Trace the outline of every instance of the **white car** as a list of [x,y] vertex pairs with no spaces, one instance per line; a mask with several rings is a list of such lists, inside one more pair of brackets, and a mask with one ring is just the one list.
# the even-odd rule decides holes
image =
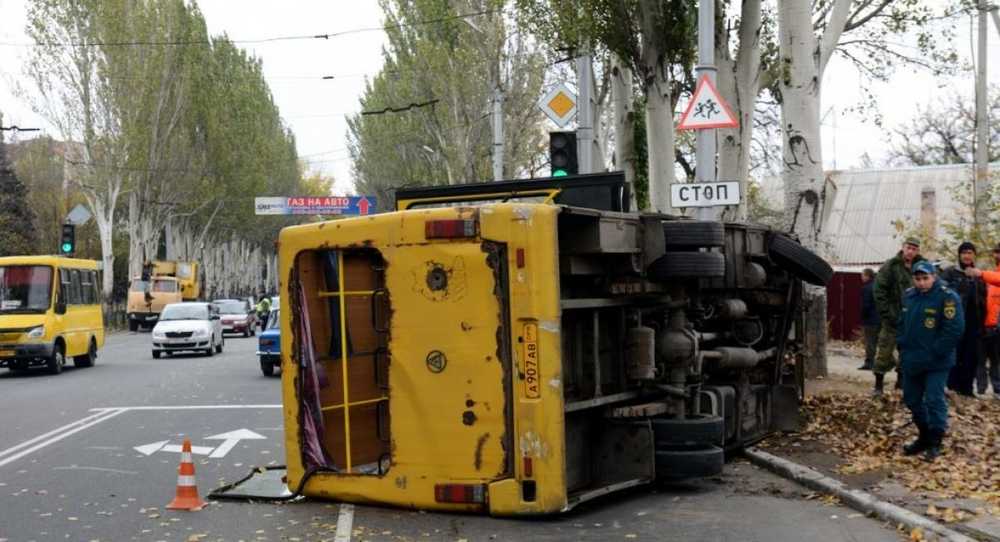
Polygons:
[[169,354],[182,351],[201,352],[208,356],[222,352],[224,344],[223,331],[218,307],[210,303],[198,302],[182,302],[168,305],[164,308],[152,333],[152,357],[159,358],[162,352]]

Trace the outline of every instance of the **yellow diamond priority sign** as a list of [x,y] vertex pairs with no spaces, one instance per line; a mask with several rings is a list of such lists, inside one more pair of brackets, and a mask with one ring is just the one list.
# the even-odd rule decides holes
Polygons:
[[576,113],[577,107],[577,99],[575,93],[564,84],[560,83],[549,90],[538,102],[538,107],[557,125],[562,129],[572,120]]

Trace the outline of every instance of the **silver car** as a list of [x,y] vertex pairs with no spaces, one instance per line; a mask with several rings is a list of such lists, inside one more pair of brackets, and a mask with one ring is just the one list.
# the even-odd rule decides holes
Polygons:
[[152,333],[152,358],[159,358],[162,353],[170,354],[183,351],[201,352],[208,356],[223,352],[224,343],[223,331],[218,307],[210,303],[198,302],[182,302],[168,305],[164,308]]

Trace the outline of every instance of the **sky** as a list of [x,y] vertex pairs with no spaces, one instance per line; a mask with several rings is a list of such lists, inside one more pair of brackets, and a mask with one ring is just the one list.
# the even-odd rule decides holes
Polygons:
[[[365,78],[374,76],[381,68],[385,34],[380,30],[382,14],[375,0],[283,0],[202,0],[198,2],[212,35],[225,33],[234,40],[294,35],[312,35],[373,28],[377,30],[355,32],[325,40],[303,40],[240,45],[262,59],[264,72],[283,118],[296,136],[298,152],[313,170],[335,177],[334,194],[353,194],[345,116],[360,111],[359,99],[364,90]],[[824,165],[829,169],[846,169],[860,166],[865,152],[877,163],[885,158],[886,132],[870,119],[848,111],[861,99],[864,84],[856,70],[840,57],[834,57],[824,78],[822,115]],[[950,79],[937,79],[926,73],[899,70],[888,83],[871,86],[887,129],[911,119],[917,108],[962,92],[971,100],[974,84],[971,70]],[[0,0],[0,109],[4,114],[4,124],[37,127],[58,138],[59,134],[12,93],[11,80],[23,80],[21,60],[27,53],[26,47],[1,45],[5,43],[25,44],[28,40],[24,32],[25,0]],[[1000,84],[1000,34],[990,22],[988,80],[993,84]],[[956,45],[965,64],[972,59],[969,18],[965,17],[959,24]]]
[[[353,193],[347,139],[346,115],[360,111],[359,99],[364,90],[365,77],[374,76],[382,66],[382,51],[386,38],[382,29],[382,13],[375,0],[286,0],[200,0],[198,4],[204,16],[211,36],[225,33],[233,40],[324,34],[353,30],[376,28],[323,40],[301,40],[239,45],[262,60],[264,73],[282,117],[295,135],[299,155],[308,162],[311,169],[335,177],[334,194]],[[4,114],[4,124],[44,128],[49,135],[60,139],[60,135],[13,94],[10,77],[16,78],[26,85],[21,67],[27,48],[0,45],[0,109]],[[0,0],[0,43],[25,43],[29,41],[24,32],[27,3],[23,0]],[[335,79],[325,80],[321,77],[333,75]]]

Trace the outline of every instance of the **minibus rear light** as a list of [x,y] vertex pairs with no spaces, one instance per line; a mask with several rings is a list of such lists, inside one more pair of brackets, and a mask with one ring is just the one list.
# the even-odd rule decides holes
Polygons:
[[444,503],[473,504],[485,504],[486,500],[486,489],[485,485],[479,484],[435,484],[435,498],[436,502]]
[[467,238],[476,237],[478,233],[478,221],[474,219],[451,219],[449,220],[430,220],[425,223],[425,235],[427,239],[456,238]]

